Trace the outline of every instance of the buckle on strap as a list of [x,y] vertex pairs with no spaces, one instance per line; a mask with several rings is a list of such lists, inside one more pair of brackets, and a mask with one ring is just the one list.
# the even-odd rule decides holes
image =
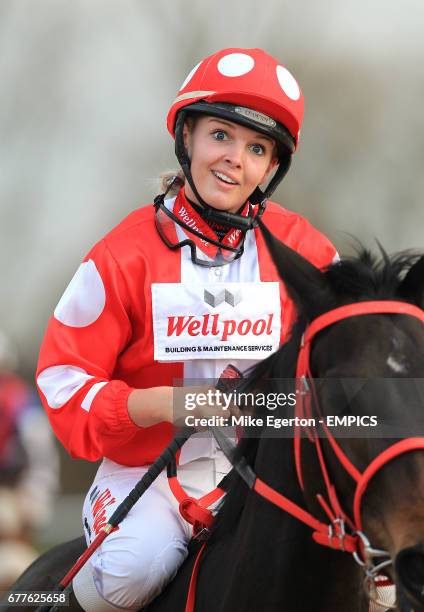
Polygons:
[[314,541],[320,544],[336,550],[350,552],[354,554],[357,549],[357,538],[347,533],[345,529],[345,521],[341,518],[335,518],[328,526],[328,531],[314,531],[312,535]]
[[187,497],[181,501],[179,505],[179,510],[182,517],[193,526],[193,537],[198,537],[206,531],[208,534],[214,520],[214,516],[211,510],[200,505],[198,499]]
[[338,546],[339,550],[345,551],[345,541],[346,533],[344,520],[341,518],[336,518],[329,526],[329,538],[332,543],[334,537],[338,539]]

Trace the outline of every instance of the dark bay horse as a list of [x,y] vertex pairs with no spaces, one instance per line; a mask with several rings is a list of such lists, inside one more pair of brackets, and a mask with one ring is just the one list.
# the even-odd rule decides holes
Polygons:
[[[201,561],[196,594],[195,612],[367,612],[370,608],[363,587],[363,571],[350,554],[320,545],[313,541],[310,528],[250,490],[234,470],[231,488],[219,512]],[[340,306],[359,302],[391,300],[424,308],[424,257],[400,256],[390,258],[384,253],[379,263],[365,250],[357,258],[343,260],[322,273],[300,256],[277,241],[263,228],[266,240],[281,276],[297,306],[299,317],[288,343],[253,369],[248,379],[249,388],[258,390],[268,380],[275,390],[291,391],[294,377],[302,335],[309,323],[321,315]],[[411,450],[388,462],[371,480],[362,500],[363,530],[374,547],[388,552],[393,564],[385,570],[397,587],[397,611],[406,612],[424,610],[424,450]],[[346,318],[322,330],[313,341],[310,362],[312,377],[322,379],[420,380],[424,378],[424,324],[419,318],[402,314],[377,313]],[[261,479],[322,521],[329,520],[316,496],[325,485],[313,444],[303,436],[300,445],[304,491],[300,486],[295,462],[292,438],[270,437],[265,429],[260,436],[243,438],[235,456],[244,456]],[[394,388],[375,391],[372,385],[348,401],[335,389],[328,391],[317,386],[319,405],[324,414],[353,413],[358,416],[381,415],[399,416],[413,427],[424,398],[420,384]],[[29,568],[16,584],[15,589],[47,590],[59,581],[84,547],[81,539],[50,551]],[[146,608],[150,612],[184,612],[188,586],[198,545],[194,541],[191,553],[174,580],[160,596]],[[340,439],[339,446],[361,472],[383,451],[395,443],[398,436],[377,439],[352,437]],[[322,451],[339,500],[348,515],[352,515],[355,483],[342,467],[328,439],[322,439]],[[289,417],[286,408],[275,411],[275,416]]]

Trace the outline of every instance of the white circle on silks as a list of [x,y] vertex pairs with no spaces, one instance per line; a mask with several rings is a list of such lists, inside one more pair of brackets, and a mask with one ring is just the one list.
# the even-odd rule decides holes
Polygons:
[[102,313],[105,305],[106,297],[104,284],[93,260],[90,259],[80,265],[61,298],[54,311],[54,316],[58,321],[67,326],[80,328],[88,326],[96,321]]

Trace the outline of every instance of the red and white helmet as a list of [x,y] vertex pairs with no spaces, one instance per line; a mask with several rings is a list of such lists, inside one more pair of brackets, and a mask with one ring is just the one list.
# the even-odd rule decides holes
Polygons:
[[[182,109],[200,101],[212,104],[222,102],[241,107],[237,121],[237,114],[234,121],[258,128],[271,127],[274,121],[286,128],[297,147],[304,109],[304,99],[298,83],[285,66],[261,49],[227,48],[214,53],[200,62],[192,69],[183,83],[168,113],[167,126],[172,136],[175,136],[175,125],[178,112]],[[250,119],[249,124],[241,119]],[[247,110],[243,116],[243,108]]]
[[[208,223],[212,222],[222,227],[239,229],[242,234],[242,239],[236,248],[225,246],[221,243],[210,240],[207,236],[201,235],[202,239],[218,247],[225,257],[206,263],[193,256],[195,246],[193,241],[187,240],[169,248],[175,248],[191,243],[193,261],[202,265],[221,265],[242,256],[245,233],[254,227],[259,216],[263,213],[267,200],[286,174],[298,142],[304,107],[303,96],[297,82],[287,69],[274,58],[260,49],[227,48],[214,53],[195,66],[184,81],[167,115],[168,130],[175,139],[175,152],[185,176],[201,208],[200,215]],[[248,198],[250,207],[248,216],[216,210],[211,202],[205,202],[198,191],[191,173],[191,162],[184,143],[183,130],[186,117],[201,114],[216,116],[242,125],[271,137],[276,142],[278,159],[277,170],[263,191],[258,185]],[[164,205],[164,199],[170,188],[155,199],[157,227],[165,241],[160,222],[162,212],[178,224],[183,225]],[[200,235],[187,226],[186,231]]]

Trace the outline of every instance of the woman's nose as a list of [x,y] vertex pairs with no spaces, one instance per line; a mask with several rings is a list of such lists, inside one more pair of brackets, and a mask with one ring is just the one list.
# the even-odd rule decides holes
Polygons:
[[241,167],[243,160],[243,146],[234,143],[227,149],[225,157],[225,161],[231,165],[237,167]]

